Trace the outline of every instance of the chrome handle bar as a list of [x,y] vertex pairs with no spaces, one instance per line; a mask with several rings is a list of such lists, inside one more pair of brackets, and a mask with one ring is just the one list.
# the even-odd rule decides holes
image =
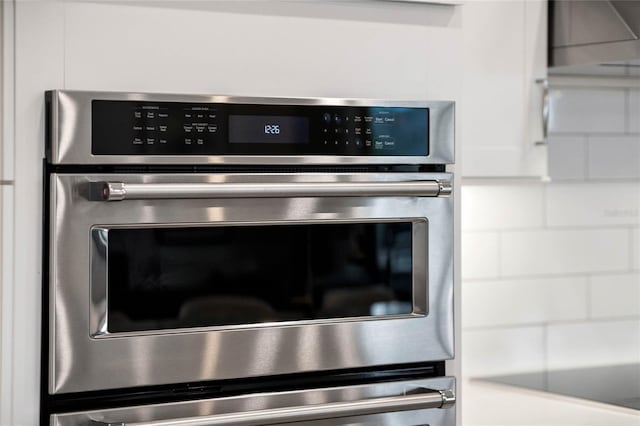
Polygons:
[[232,426],[246,426],[271,425],[292,422],[300,422],[316,420],[393,412],[449,407],[455,404],[455,396],[452,390],[443,390],[445,391],[421,389],[425,393],[418,393],[399,396],[375,398],[364,400],[348,402],[339,402],[323,404],[260,410],[238,413],[227,413],[201,417],[131,422],[92,421],[91,426],[215,426],[219,425]]
[[434,197],[451,195],[452,189],[450,181],[427,180],[421,181],[387,182],[344,182],[270,183],[266,184],[244,183],[204,183],[186,184],[178,183],[156,184],[133,184],[118,182],[97,182],[93,184],[97,190],[99,200],[108,201],[136,200],[147,199],[195,199],[218,198],[278,198],[301,197],[335,197],[396,196],[423,196]]

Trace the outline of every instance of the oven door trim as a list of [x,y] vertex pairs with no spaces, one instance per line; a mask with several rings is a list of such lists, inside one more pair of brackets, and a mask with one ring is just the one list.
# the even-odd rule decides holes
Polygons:
[[[351,317],[309,320],[285,321],[233,325],[198,327],[122,332],[107,332],[108,322],[108,231],[114,229],[173,228],[204,227],[254,226],[294,224],[290,221],[234,222],[199,223],[134,224],[128,225],[101,225],[91,227],[91,297],[90,328],[93,339],[173,334],[200,333],[231,330],[269,328],[293,326],[304,326],[317,324],[340,323],[351,321],[377,321],[404,318],[423,317],[428,315],[428,293],[422,284],[427,276],[427,264],[421,262],[412,266],[412,312],[408,314],[393,314],[381,316]],[[416,258],[425,258],[427,253],[428,223],[427,218],[413,218],[381,219],[372,218],[356,220],[295,221],[296,225],[320,224],[381,223],[412,222],[412,252]]]
[[[113,179],[134,183],[199,182],[339,182],[401,181],[434,179],[452,181],[453,175],[445,173],[324,174],[320,173],[284,174],[170,174],[144,175],[122,174],[96,175],[52,174],[50,208],[49,390],[51,394],[259,376],[444,360],[453,358],[453,197],[304,197],[280,199],[168,200],[137,200],[109,203],[92,201],[91,182]],[[177,223],[229,222],[232,218],[238,222],[264,221],[391,220],[402,218],[426,218],[429,228],[424,277],[413,277],[425,283],[424,299],[428,305],[428,315],[378,320],[323,321],[237,329],[194,331],[189,333],[115,336],[108,338],[92,338],[91,299],[91,227],[101,225]]]

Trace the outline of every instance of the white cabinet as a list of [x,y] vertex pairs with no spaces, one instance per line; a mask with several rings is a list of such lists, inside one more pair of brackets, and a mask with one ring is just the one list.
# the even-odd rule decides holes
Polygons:
[[240,2],[228,1],[206,2],[130,2],[67,2],[65,12],[65,88],[73,89],[225,94],[260,96],[289,96],[358,97],[392,99],[456,99],[459,87],[452,75],[460,75],[462,32],[459,26],[459,7],[451,6],[390,2]]
[[462,63],[461,7],[415,3],[359,1],[163,1],[58,0],[2,1],[2,68],[5,85],[3,95],[4,172],[15,184],[4,187],[3,220],[12,222],[11,235],[3,231],[5,250],[13,259],[3,258],[0,303],[2,319],[0,338],[0,425],[37,425],[40,376],[40,328],[42,269],[37,254],[42,252],[42,159],[44,155],[44,90],[57,89],[307,97],[356,97],[417,100],[459,100]]
[[461,121],[462,173],[464,177],[546,177],[546,148],[544,144],[542,111],[543,87],[539,80],[546,78],[547,26],[547,0],[515,0],[511,1],[488,1],[466,2],[463,7],[464,60],[463,73],[463,98],[459,116]]

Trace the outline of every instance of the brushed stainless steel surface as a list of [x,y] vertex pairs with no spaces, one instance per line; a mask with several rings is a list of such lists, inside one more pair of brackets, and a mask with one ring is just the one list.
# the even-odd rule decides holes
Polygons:
[[[137,422],[122,422],[122,426],[168,426],[172,424],[179,424],[183,426],[216,426],[220,425],[235,426],[256,426],[295,422],[302,422],[340,417],[351,417],[361,415],[379,414],[389,412],[437,408],[442,408],[444,402],[443,391],[417,389],[415,394],[375,398],[349,402],[336,402],[324,404],[262,410],[239,413],[218,414],[209,416],[166,420],[157,420]],[[100,425],[107,426],[111,424],[96,422],[96,426]],[[451,393],[448,389],[446,392]]]
[[551,44],[552,48],[551,63],[552,67],[625,62],[640,58],[640,1],[634,0],[618,1],[596,0],[575,0],[571,1],[557,1],[553,3],[553,24]]
[[445,194],[452,189],[450,182],[431,181],[383,182],[361,182],[356,184],[343,182],[329,183],[297,183],[245,184],[240,183],[184,184],[171,183],[167,184],[127,184],[120,182],[100,182],[96,184],[101,188],[100,192],[104,201],[140,200],[145,199],[187,199],[210,198],[276,198],[299,197],[362,197],[385,196],[422,196],[433,197]]
[[454,405],[456,400],[455,394],[452,389],[448,389],[446,390],[441,390],[439,391],[441,395],[442,399],[442,404],[440,408],[446,408],[450,407]]
[[[269,425],[279,424],[320,426],[353,425],[408,426],[427,424],[431,426],[453,426],[455,422],[455,408],[453,390],[456,381],[448,376],[442,378],[317,389],[276,393],[251,394],[234,397],[91,411],[87,412],[58,414],[51,416],[50,426],[78,426],[82,425],[107,426],[168,426],[172,425],[195,426],[227,425],[232,426]],[[444,404],[444,395],[448,395],[448,402]]]
[[[453,197],[334,197],[246,198],[174,200],[131,200],[121,203],[92,202],[91,183],[113,180],[129,184],[211,184],[344,183],[355,184],[430,180],[451,181],[453,176],[447,173],[425,174],[418,173],[338,174],[307,173],[303,174],[228,174],[184,175],[164,174],[130,175],[126,174],[92,175],[53,174],[51,179],[50,292],[49,393],[57,393],[291,373],[451,359],[453,354]],[[330,222],[409,221],[414,223],[413,312],[408,315],[378,319],[372,317],[263,324],[252,326],[199,328],[153,332],[106,333],[106,245],[109,229],[121,227],[206,226],[299,223],[325,223]]]
[[[270,98],[248,97],[129,93],[69,91],[55,90],[52,94],[52,149],[50,162],[54,164],[454,164],[454,101],[401,101],[327,98]],[[324,105],[347,106],[425,107],[430,109],[430,152],[428,156],[329,156],[317,155],[301,156],[297,155],[263,156],[132,156],[93,156],[91,150],[91,103],[93,99],[108,100],[127,100],[150,101],[238,103],[257,103],[279,105]]]
[[542,94],[541,111],[542,121],[541,119],[542,128],[542,140],[534,141],[535,145],[547,145],[550,113],[549,100],[550,102],[549,88],[549,84],[548,79],[540,79],[535,81],[541,86]]

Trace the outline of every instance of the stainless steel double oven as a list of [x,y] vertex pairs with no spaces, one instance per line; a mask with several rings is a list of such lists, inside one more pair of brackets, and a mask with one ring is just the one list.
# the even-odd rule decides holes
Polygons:
[[42,423],[54,425],[242,425],[291,424],[332,425],[352,424],[449,426],[455,424],[455,378],[447,374],[444,361],[454,358],[453,305],[453,176],[446,167],[453,163],[454,105],[450,102],[400,102],[333,99],[301,99],[54,91],[47,92],[46,233],[45,323],[43,341]]

